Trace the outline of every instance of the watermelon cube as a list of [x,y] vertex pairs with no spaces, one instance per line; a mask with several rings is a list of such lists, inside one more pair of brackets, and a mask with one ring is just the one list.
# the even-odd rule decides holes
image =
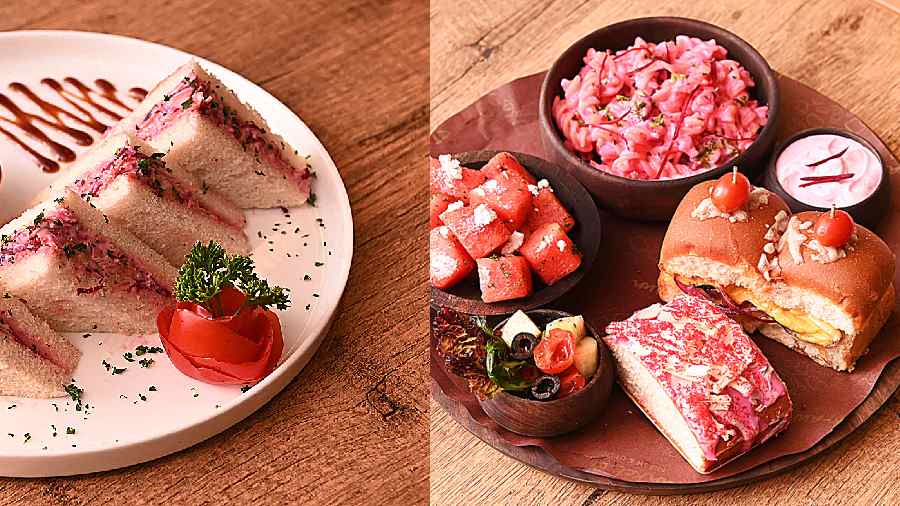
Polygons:
[[575,220],[559,200],[549,186],[543,186],[537,189],[537,194],[533,197],[532,206],[529,210],[529,214],[522,229],[527,235],[538,228],[548,223],[557,223],[567,232],[571,230],[575,225]]
[[480,171],[460,166],[459,162],[448,155],[441,155],[438,159],[429,156],[430,183],[431,193],[443,193],[467,203],[469,191],[483,183],[487,179]]
[[536,185],[536,180],[533,175],[528,172],[517,160],[514,156],[506,152],[501,152],[494,156],[488,162],[482,169],[482,173],[488,178],[495,178],[502,173],[507,172],[513,176],[517,176],[528,184]]
[[476,259],[482,300],[488,303],[527,297],[532,293],[532,282],[531,273],[527,262],[522,256],[501,256]]
[[434,228],[443,225],[440,216],[447,208],[451,203],[458,200],[443,193],[435,193],[431,195],[430,202],[430,228]]
[[442,220],[459,241],[472,258],[478,259],[489,255],[498,248],[504,245],[512,234],[499,218],[496,213],[484,204],[476,206],[464,206],[456,209],[452,206],[440,216]]
[[451,287],[466,277],[475,267],[475,263],[462,246],[445,225],[430,230],[430,281],[433,286],[442,289]]
[[545,284],[552,285],[574,271],[580,266],[582,259],[581,255],[560,225],[556,223],[547,223],[535,229],[520,248],[520,252],[537,275]]
[[532,195],[529,191],[527,183],[517,176],[512,175],[508,172],[503,172],[493,179],[489,179],[469,193],[469,203],[474,206],[485,204],[496,212],[509,228],[514,230],[519,228],[525,221],[532,206]]

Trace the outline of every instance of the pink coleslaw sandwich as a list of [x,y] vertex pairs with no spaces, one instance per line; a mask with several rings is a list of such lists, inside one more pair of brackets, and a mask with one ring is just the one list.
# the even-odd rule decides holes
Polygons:
[[131,136],[121,134],[108,137],[88,152],[67,171],[66,175],[52,186],[50,192],[67,187],[100,210],[116,223],[124,227],[176,266],[183,264],[185,256],[196,242],[216,241],[230,252],[244,254],[249,251],[249,243],[243,231],[245,218],[241,210],[217,192],[205,186],[192,174],[177,163],[169,163],[169,156]]
[[32,313],[23,301],[7,293],[0,296],[0,396],[16,396],[42,398],[65,396],[64,385],[68,383],[81,355],[80,351],[65,338],[56,333],[46,322]]
[[306,158],[271,131],[262,117],[253,109],[244,103],[218,79],[192,59],[159,83],[136,109],[116,126],[115,133],[127,132],[146,142],[159,151],[167,153],[168,162],[190,169],[202,183],[226,196],[242,208],[265,208],[298,206],[308,201],[314,205],[315,197],[310,188],[314,175]]
[[718,307],[706,299],[682,295],[665,305],[656,304],[640,310],[626,320],[609,323],[604,340],[616,358],[618,381],[629,396],[697,472],[708,473],[785,430],[791,420],[792,404],[785,385],[767,359],[738,323],[732,320]]
[[60,196],[32,208],[0,229],[0,291],[25,300],[33,313],[46,320],[54,330],[73,332],[113,332],[135,334],[156,331],[155,316],[170,300],[177,270],[159,254],[69,189]]

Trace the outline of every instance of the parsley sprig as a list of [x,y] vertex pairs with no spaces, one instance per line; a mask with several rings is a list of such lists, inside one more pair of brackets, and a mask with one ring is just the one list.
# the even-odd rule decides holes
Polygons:
[[241,307],[256,306],[268,307],[273,306],[282,310],[287,309],[290,303],[288,289],[276,286],[272,286],[254,272],[255,265],[253,260],[247,256],[228,254],[220,244],[212,241],[206,244],[198,243],[194,245],[181,268],[175,286],[175,296],[177,300],[193,302],[206,308],[215,316],[224,316],[218,296],[226,286],[232,286],[244,293],[247,297]]

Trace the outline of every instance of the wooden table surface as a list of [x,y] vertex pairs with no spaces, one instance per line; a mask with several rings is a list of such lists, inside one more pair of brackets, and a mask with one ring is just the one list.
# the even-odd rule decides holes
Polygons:
[[148,463],[110,472],[72,478],[28,480],[0,478],[0,505],[190,504],[413,503],[427,499],[427,385],[425,265],[420,253],[425,251],[426,193],[422,175],[427,131],[427,6],[426,2],[238,1],[171,0],[132,2],[109,0],[86,2],[31,0],[0,3],[0,30],[67,29],[116,33],[170,45],[222,64],[256,82],[297,112],[325,144],[342,174],[353,209],[356,247],[349,282],[334,325],[309,365],[284,391],[250,417],[223,433],[182,452]]
[[[847,107],[877,132],[894,153],[900,153],[900,28],[900,16],[882,5],[866,0],[781,0],[777,2],[713,1],[558,1],[554,2],[463,0],[433,0],[431,7],[431,116],[431,129],[484,94],[509,81],[548,68],[558,54],[584,34],[612,22],[650,15],[671,15],[703,19],[733,31],[755,46],[776,70],[811,86]],[[900,504],[900,398],[896,394],[866,425],[825,455],[786,474],[753,485],[703,495],[662,498],[608,492],[545,474],[504,456],[458,426],[433,399],[430,404],[431,500],[434,504],[512,503],[519,504],[770,504]]]

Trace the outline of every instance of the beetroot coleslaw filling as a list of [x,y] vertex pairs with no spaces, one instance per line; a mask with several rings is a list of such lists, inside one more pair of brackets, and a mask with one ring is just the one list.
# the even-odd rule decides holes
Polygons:
[[265,137],[266,132],[251,121],[245,121],[238,118],[236,111],[228,109],[222,101],[217,101],[209,82],[200,79],[192,73],[180,81],[177,87],[161,101],[153,106],[141,122],[136,125],[136,135],[143,140],[153,138],[173,124],[184,114],[197,113],[207,116],[220,128],[226,131],[239,142],[245,151],[250,150],[257,158],[281,173],[296,185],[303,193],[310,194],[311,174],[308,166],[296,167],[285,160],[280,150]]
[[241,224],[233,223],[206,206],[195,197],[195,191],[184,185],[167,170],[161,153],[148,156],[132,146],[126,146],[117,150],[114,157],[100,164],[77,180],[71,185],[71,189],[83,198],[98,197],[113,181],[122,176],[132,177],[146,185],[160,198],[180,204],[219,223],[238,229],[242,228]]
[[727,51],[713,40],[705,41],[693,37],[677,36],[674,41],[650,43],[638,37],[629,49],[615,52],[588,50],[581,71],[572,80],[562,79],[563,96],[554,98],[552,114],[565,139],[565,145],[593,167],[618,176],[636,179],[667,179],[685,177],[706,171],[724,164],[747,149],[767,122],[769,109],[750,97],[749,92],[755,85],[750,73],[736,61],[727,58]]
[[[109,241],[90,233],[81,226],[73,212],[63,206],[38,214],[33,224],[17,231],[10,236],[4,236],[0,251],[0,267],[12,264],[36,252],[47,249],[61,252],[85,274],[80,281],[92,283],[89,287],[78,287],[75,292],[80,295],[93,293],[108,288],[118,288],[133,292],[151,292],[168,298],[171,292],[155,280],[153,276],[134,259],[122,252]],[[114,285],[110,284],[104,273],[117,270],[126,281]]]
[[[608,333],[633,351],[650,373],[669,395],[696,437],[706,458],[715,462],[719,443],[740,434],[744,452],[753,445],[757,436],[769,427],[759,414],[786,394],[786,388],[763,355],[738,324],[731,321],[711,302],[700,298],[680,296],[664,307],[658,317],[644,318],[636,315],[624,321],[611,323],[607,328]],[[685,318],[691,318],[690,323],[672,323]],[[708,335],[706,329],[715,329],[714,335]],[[777,419],[772,421],[771,427],[784,420]],[[718,407],[710,400],[720,401]]]

